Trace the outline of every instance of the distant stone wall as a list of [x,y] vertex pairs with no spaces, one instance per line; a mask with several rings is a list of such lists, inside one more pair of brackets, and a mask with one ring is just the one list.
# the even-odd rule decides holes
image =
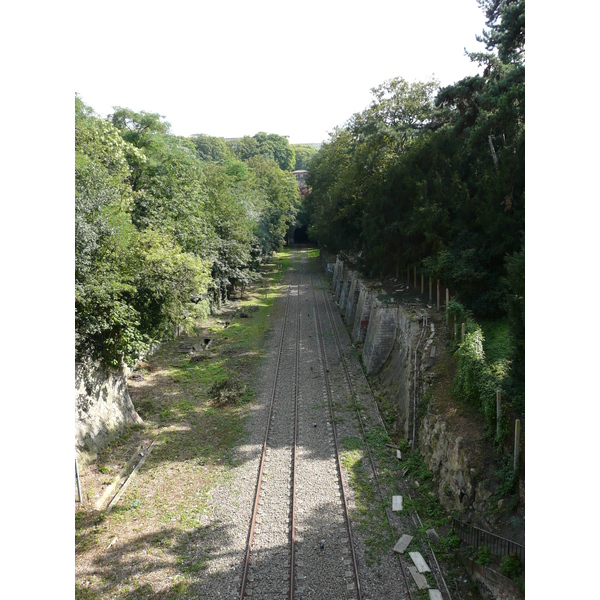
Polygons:
[[75,378],[75,441],[76,449],[83,463],[91,459],[107,444],[121,433],[126,425],[143,422],[137,413],[135,409],[127,389],[125,372],[112,371],[101,368],[97,365],[77,364]]

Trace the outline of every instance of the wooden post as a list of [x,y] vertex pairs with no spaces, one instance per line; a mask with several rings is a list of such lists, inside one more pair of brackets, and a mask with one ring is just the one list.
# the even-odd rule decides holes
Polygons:
[[440,281],[438,278],[437,283],[437,309],[439,312],[440,308]]
[[461,344],[464,344],[465,340],[466,330],[466,324],[464,321],[461,325]]
[[515,431],[514,454],[514,472],[516,473],[519,467],[520,447],[521,428],[521,424],[519,418],[515,422]]
[[421,294],[425,293],[424,292],[424,276],[422,272],[421,274]]
[[75,458],[75,471],[77,488],[78,496],[78,502],[81,503],[82,501],[81,485],[77,458]]
[[432,278],[430,275],[429,280],[429,303],[432,304],[433,295],[432,292]]
[[453,335],[453,339],[456,339],[457,335],[457,326],[456,315],[454,315],[454,320]]
[[449,294],[449,290],[450,289],[446,288],[446,324],[450,323],[449,322],[449,305],[450,299]]
[[499,436],[500,428],[501,406],[501,391],[497,389],[496,394],[496,402],[497,422],[496,435]]

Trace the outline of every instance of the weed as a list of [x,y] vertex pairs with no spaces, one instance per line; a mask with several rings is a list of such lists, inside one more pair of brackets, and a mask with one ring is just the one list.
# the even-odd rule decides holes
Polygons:
[[489,549],[485,546],[481,546],[478,550],[475,559],[476,562],[482,565],[490,564],[491,559],[491,553]]
[[506,555],[502,557],[501,562],[501,572],[506,576],[515,579],[522,573],[522,566],[520,560],[516,554],[511,553]]
[[496,494],[496,498],[499,499],[510,495],[515,491],[518,480],[518,473],[514,471],[513,459],[511,455],[507,454],[499,458],[499,468],[495,471],[495,475],[499,482],[499,486]]
[[93,589],[83,586],[76,582],[75,585],[75,600],[99,600],[100,598],[97,592]]
[[217,406],[225,406],[239,403],[246,393],[246,387],[242,382],[228,378],[217,382],[211,387],[209,394],[213,400],[213,404]]

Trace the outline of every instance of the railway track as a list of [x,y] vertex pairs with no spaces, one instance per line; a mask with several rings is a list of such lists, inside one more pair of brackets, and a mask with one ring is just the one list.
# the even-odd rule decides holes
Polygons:
[[267,424],[258,473],[239,596],[272,600],[281,598],[362,599],[359,577],[345,497],[332,406],[322,401],[329,389],[320,346],[313,302],[309,292],[312,285],[302,281],[307,259],[305,255],[295,262],[287,292],[285,312],[279,340]]
[[[361,436],[366,449],[372,474],[379,496],[385,507],[386,520],[393,537],[397,539],[402,533],[406,533],[410,526],[407,522],[408,517],[392,513],[388,495],[378,478],[376,461],[371,451],[365,429],[365,423],[375,426],[380,426],[387,435],[387,430],[371,391],[360,365],[356,364],[352,372],[344,349],[339,331],[341,325],[347,338],[347,334],[340,317],[336,319],[329,299],[326,294],[322,292],[323,300],[339,363],[342,368],[344,379],[343,383],[347,391],[347,396],[355,400],[353,404],[356,415],[356,420],[360,427]],[[439,564],[431,547],[427,544],[421,548],[421,554],[427,559],[430,566],[438,588],[445,600],[451,600],[451,596],[445,581]],[[398,560],[400,564],[408,596],[410,600],[417,594],[416,586],[407,575],[408,567],[412,565],[401,555],[397,554]],[[423,527],[418,514],[411,513],[409,517],[415,530]],[[367,396],[369,401],[364,403],[360,401]],[[366,407],[361,410],[361,406]]]

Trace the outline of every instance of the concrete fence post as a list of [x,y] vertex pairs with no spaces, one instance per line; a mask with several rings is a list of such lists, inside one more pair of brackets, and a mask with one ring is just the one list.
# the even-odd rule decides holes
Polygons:
[[429,303],[432,304],[433,297],[432,288],[432,278],[433,277],[429,276]]
[[406,282],[407,287],[411,286],[410,285],[410,268],[408,265],[407,269],[407,273]]
[[521,423],[518,418],[515,422],[515,431],[514,454],[514,472],[516,473],[519,467],[520,449],[521,427]]
[[446,324],[450,323],[449,322],[449,305],[450,301],[449,290],[450,289],[446,288]]
[[497,423],[496,432],[497,436],[499,436],[500,428],[501,406],[501,391],[497,389],[496,394],[496,403]]
[[413,282],[414,282],[413,286],[416,291],[417,287],[417,273],[416,264],[414,267],[414,273]]
[[437,283],[437,309],[439,312],[440,308],[440,281],[438,278]]
[[425,293],[424,292],[424,276],[422,272],[421,274],[421,294]]
[[461,325],[461,344],[464,344],[465,340],[466,330],[466,324],[464,321]]

